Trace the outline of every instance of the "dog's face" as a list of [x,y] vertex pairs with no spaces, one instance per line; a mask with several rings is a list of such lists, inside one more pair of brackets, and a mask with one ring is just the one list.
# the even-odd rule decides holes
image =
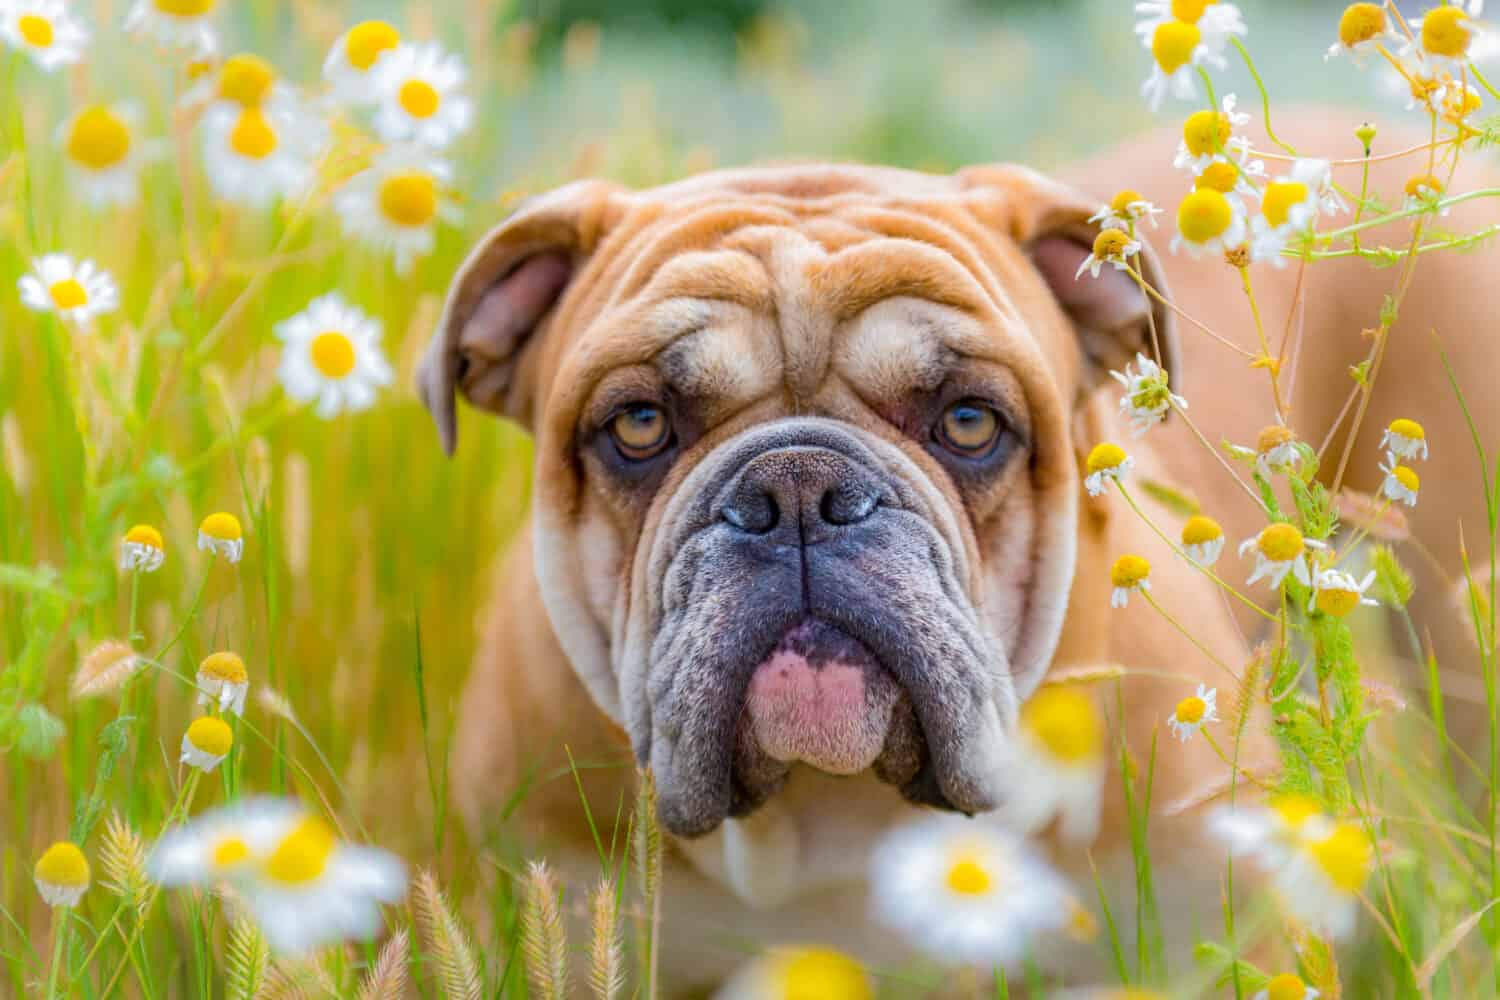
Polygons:
[[719,173],[640,194],[597,183],[575,184],[536,201],[487,237],[459,274],[421,378],[448,448],[456,433],[453,394],[523,421],[537,434],[536,564],[551,622],[580,677],[657,774],[664,826],[684,837],[757,808],[799,763],[838,775],[872,771],[912,801],[970,812],[993,808],[1006,792],[997,752],[1020,701],[1040,679],[1056,645],[1073,571],[1079,481],[1074,422],[1100,373],[1151,343],[1169,344],[1170,326],[1124,271],[1073,279],[1088,250],[1090,202],[1019,168],[978,168],[948,179],[877,168],[789,168]]

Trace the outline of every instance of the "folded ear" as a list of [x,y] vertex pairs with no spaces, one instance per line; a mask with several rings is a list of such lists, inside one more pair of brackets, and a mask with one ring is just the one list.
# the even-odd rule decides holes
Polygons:
[[527,201],[518,211],[480,240],[451,282],[441,320],[420,364],[417,377],[419,393],[435,421],[444,450],[451,455],[456,445],[456,392],[460,391],[475,407],[523,421],[529,412],[535,387],[533,374],[524,363],[530,348],[572,279],[614,220],[618,187],[602,181],[579,181]]
[[[1087,220],[1102,206],[1074,189],[1023,166],[1001,165],[970,168],[957,175],[965,190],[983,194],[994,223],[1007,229],[1011,238],[1029,254],[1033,264],[1075,326],[1083,352],[1090,365],[1089,387],[1103,380],[1111,370],[1121,370],[1138,352],[1157,361],[1172,375],[1174,388],[1180,391],[1179,350],[1173,312],[1145,292],[1129,273],[1106,263],[1096,278],[1077,270],[1091,252],[1099,226]],[[1171,298],[1157,257],[1137,230],[1142,248],[1133,262],[1147,284],[1166,300]]]

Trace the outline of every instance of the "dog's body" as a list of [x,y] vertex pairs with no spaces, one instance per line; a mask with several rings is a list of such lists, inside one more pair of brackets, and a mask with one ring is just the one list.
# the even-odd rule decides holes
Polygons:
[[[1096,202],[1024,170],[982,167],[945,178],[868,167],[788,167],[723,172],[638,194],[599,184],[574,185],[527,207],[478,249],[456,284],[422,386],[451,448],[455,385],[479,406],[523,421],[539,438],[535,523],[501,568],[500,594],[469,681],[458,735],[456,793],[472,828],[490,829],[500,804],[525,784],[518,822],[528,841],[584,883],[598,872],[583,805],[566,765],[571,754],[596,820],[631,798],[632,753],[657,771],[671,847],[666,896],[666,977],[677,984],[712,984],[758,944],[817,939],[885,959],[892,946],[866,922],[862,871],[871,842],[920,803],[983,812],[1004,800],[1004,777],[983,769],[1023,699],[1052,671],[1114,662],[1138,670],[1100,701],[1138,754],[1193,682],[1233,688],[1222,670],[1138,599],[1123,611],[1108,607],[1110,561],[1128,551],[1151,559],[1153,592],[1226,664],[1244,665],[1251,628],[1114,496],[1084,498],[1078,468],[1092,443],[1115,439],[1135,457],[1134,474],[1181,486],[1224,523],[1231,545],[1259,528],[1256,511],[1178,419],[1133,440],[1103,375],[1157,341],[1197,424],[1211,439],[1249,443],[1273,415],[1266,374],[1148,302],[1117,272],[1073,281]],[[1445,559],[1456,551],[1455,518],[1478,527],[1481,489],[1426,329],[1437,328],[1460,371],[1494,371],[1481,338],[1465,336],[1484,314],[1475,286],[1496,258],[1488,251],[1421,262],[1346,480],[1358,490],[1376,488],[1378,429],[1397,415],[1423,420],[1435,445],[1413,527]],[[1290,423],[1315,447],[1332,425],[1394,272],[1338,261],[1309,269]],[[1220,260],[1145,265],[1183,310],[1248,349],[1257,343],[1237,274]],[[1160,136],[1068,175],[1098,200],[1127,185],[1170,210],[1186,188]],[[981,465],[957,463],[925,430],[968,398],[993,400],[1006,434]],[[1225,771],[1203,739],[1158,754],[1154,802],[1198,796]],[[1299,268],[1255,267],[1256,293],[1273,345],[1280,342]],[[1095,857],[1109,874],[1127,848],[1119,780],[1108,780]],[[1198,861],[1198,897],[1179,876],[1172,896],[1204,926],[1217,920],[1219,867]],[[673,448],[638,460],[660,414],[634,407],[644,398],[670,413]],[[1156,836],[1180,847],[1202,823],[1193,816],[1153,819]],[[1441,582],[1427,577],[1418,614],[1449,615]],[[1482,428],[1500,426],[1500,400],[1472,391]],[[1242,759],[1269,762],[1261,727],[1252,727]],[[1409,169],[1375,170],[1376,188],[1398,191]],[[1444,222],[1474,230],[1494,216],[1475,210]],[[1153,521],[1173,534],[1179,519],[1145,500]],[[1290,130],[1300,138],[1329,128],[1321,115]],[[1057,860],[1088,879],[1081,850]],[[1231,550],[1222,571],[1241,577]]]

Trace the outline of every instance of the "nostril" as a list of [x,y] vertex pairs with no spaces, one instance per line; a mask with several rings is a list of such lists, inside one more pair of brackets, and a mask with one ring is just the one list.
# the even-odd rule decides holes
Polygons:
[[735,529],[750,534],[766,534],[775,528],[779,520],[779,508],[774,497],[768,493],[739,493],[721,508],[720,517]]
[[849,525],[856,524],[868,518],[878,506],[879,498],[876,493],[860,489],[836,488],[825,493],[820,501],[819,512],[824,522],[834,525]]

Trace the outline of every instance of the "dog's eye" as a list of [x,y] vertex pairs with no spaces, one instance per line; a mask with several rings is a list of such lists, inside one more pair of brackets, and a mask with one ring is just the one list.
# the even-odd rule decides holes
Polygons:
[[945,410],[934,433],[938,442],[953,453],[966,457],[980,456],[990,449],[998,437],[1001,429],[1001,421],[994,409],[980,402],[972,400],[963,400],[952,405]]
[[671,441],[671,423],[666,413],[661,407],[651,404],[634,404],[619,412],[609,423],[609,432],[620,453],[628,459],[639,461],[651,458],[663,451]]

